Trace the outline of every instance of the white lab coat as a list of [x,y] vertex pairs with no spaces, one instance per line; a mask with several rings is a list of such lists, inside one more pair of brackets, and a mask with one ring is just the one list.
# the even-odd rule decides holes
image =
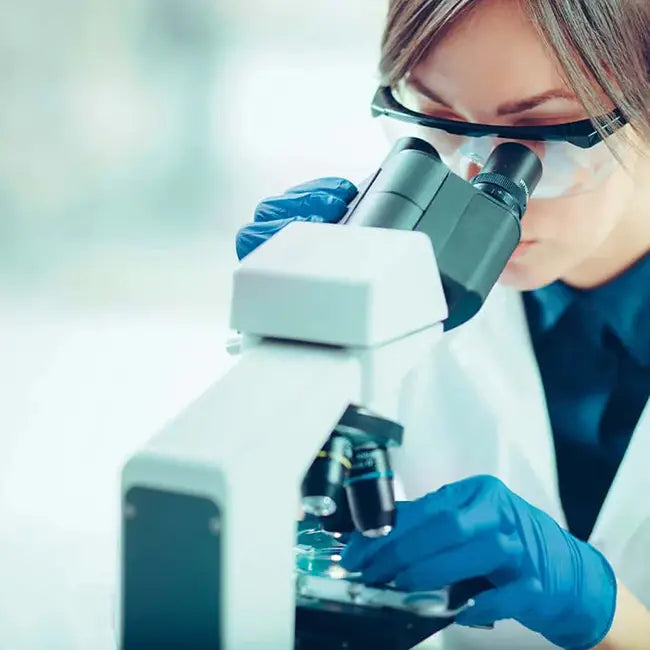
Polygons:
[[[553,443],[541,380],[529,336],[521,297],[519,292],[496,286],[480,313],[469,323],[448,334],[432,355],[408,376],[401,397],[400,416],[406,427],[404,446],[394,458],[394,466],[407,498],[416,498],[449,482],[477,474],[487,473],[499,477],[515,492],[553,517],[562,525],[566,524],[559,497]],[[590,542],[608,558],[618,577],[646,606],[650,606],[650,408],[647,404],[592,532]],[[512,621],[501,621],[490,631],[452,626],[442,633],[444,650],[497,648],[501,650],[523,650],[555,647],[539,635]]]

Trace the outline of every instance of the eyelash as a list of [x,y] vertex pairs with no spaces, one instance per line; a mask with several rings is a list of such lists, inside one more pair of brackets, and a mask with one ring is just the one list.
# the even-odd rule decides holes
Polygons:
[[[513,122],[511,126],[524,127],[545,126],[570,122],[577,121],[581,118],[575,116],[557,117],[551,118],[547,117],[531,118],[524,118]],[[463,122],[466,121],[460,116],[453,114],[446,114],[444,110],[438,110],[434,109],[425,111],[427,115],[438,118]]]

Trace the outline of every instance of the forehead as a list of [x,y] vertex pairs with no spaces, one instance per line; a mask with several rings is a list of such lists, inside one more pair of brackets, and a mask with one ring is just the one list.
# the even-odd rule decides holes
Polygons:
[[515,101],[557,88],[566,88],[561,69],[518,0],[483,0],[466,15],[458,20],[442,39],[435,43],[422,61],[410,72],[424,85],[443,94],[451,101],[462,106],[481,106],[486,109],[510,101]]

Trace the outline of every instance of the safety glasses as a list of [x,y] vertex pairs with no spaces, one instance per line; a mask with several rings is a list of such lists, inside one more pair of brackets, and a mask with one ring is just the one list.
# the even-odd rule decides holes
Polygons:
[[[421,100],[417,92],[413,91],[407,83],[403,82],[394,87],[381,86],[374,96],[371,107],[373,116],[382,120],[390,138],[413,136],[426,140],[437,150],[445,164],[456,174],[467,178],[470,169],[482,168],[493,149],[505,141],[517,141],[531,148],[540,158],[544,167],[543,176],[532,197],[536,199],[547,199],[586,193],[596,188],[617,168],[618,162],[591,120],[540,126],[505,126],[468,123],[431,116],[418,111]],[[603,119],[603,128],[608,139],[625,125],[627,120],[616,110]]]

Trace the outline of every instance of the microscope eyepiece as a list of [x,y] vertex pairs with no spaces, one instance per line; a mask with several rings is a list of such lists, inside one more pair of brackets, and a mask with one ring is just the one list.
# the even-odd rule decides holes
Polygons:
[[519,220],[523,216],[529,199],[541,178],[543,169],[541,161],[534,151],[522,144],[514,142],[506,142],[495,148],[487,160],[481,172],[470,181],[473,186],[504,204]]

